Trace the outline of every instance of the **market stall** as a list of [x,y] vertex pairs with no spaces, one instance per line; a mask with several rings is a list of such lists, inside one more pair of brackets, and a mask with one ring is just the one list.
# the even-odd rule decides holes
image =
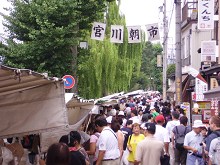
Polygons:
[[0,132],[0,138],[13,137],[20,136],[28,134],[39,133],[54,129],[58,127],[66,127],[68,123],[65,105],[64,94],[63,79],[48,77],[47,74],[42,74],[32,71],[28,69],[21,69],[6,67],[8,66],[1,65],[0,68]]

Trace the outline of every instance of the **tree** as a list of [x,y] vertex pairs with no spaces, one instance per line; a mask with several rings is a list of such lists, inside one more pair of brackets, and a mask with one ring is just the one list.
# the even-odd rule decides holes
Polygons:
[[[126,30],[125,16],[119,14],[119,7],[115,1],[109,0],[57,0],[14,0],[12,3],[13,8],[9,16],[3,15],[6,21],[4,25],[8,28],[9,36],[4,54],[6,58],[5,65],[21,68],[28,68],[35,71],[42,72],[48,72],[50,76],[62,77],[63,75],[75,73],[77,76],[78,91],[81,96],[87,98],[95,98],[112,93],[124,90],[125,92],[130,86],[132,76],[139,75],[141,66],[142,50],[143,44],[128,44],[128,33],[125,31],[123,44],[115,44],[111,43],[109,38],[110,32],[110,25],[115,24],[123,25]],[[106,39],[102,42],[90,39],[91,26],[94,21],[98,21],[102,22],[107,21]],[[77,47],[80,40],[87,40],[90,46],[88,50],[83,50]],[[104,20],[104,15],[107,18]]]
[[29,68],[30,69],[41,72],[49,72],[52,76],[56,76],[60,77],[67,73],[72,73],[71,68],[72,68],[73,56],[72,52],[70,48],[75,45],[78,45],[81,35],[79,32],[78,28],[87,29],[91,27],[91,22],[102,16],[106,6],[106,1],[98,0],[90,2],[86,0],[77,1],[75,0],[15,0],[12,3],[13,8],[9,16],[3,15],[6,21],[4,26],[8,28],[9,38],[7,41],[7,51],[3,53],[6,57],[5,63],[10,66],[15,67]]
[[92,40],[91,41],[89,33],[85,39],[89,41],[89,47],[90,47],[88,51],[83,50],[84,55],[80,54],[79,71],[79,91],[81,95],[87,98],[101,97],[101,96],[121,91],[127,91],[130,86],[130,83],[133,76],[140,71],[141,60],[142,54],[142,43],[138,44],[128,44],[128,35],[126,31],[125,31],[124,36],[124,40],[122,44],[115,44],[111,43],[109,38],[110,32],[110,25],[115,24],[120,25],[124,25],[125,30],[125,16],[119,14],[119,7],[115,2],[111,2],[108,6],[106,17],[107,27],[105,40],[103,42]]
[[[146,42],[143,51],[141,68],[141,72],[140,76],[137,76],[132,79],[132,90],[135,86],[136,87],[135,90],[138,87],[142,89],[152,89],[161,91],[162,89],[162,68],[158,68],[157,65],[157,55],[162,53],[162,48],[160,44],[153,44],[150,42]],[[137,85],[138,84],[140,85]]]
[[176,65],[174,64],[170,64],[169,66],[168,64],[167,73],[167,77],[170,77],[175,76]]

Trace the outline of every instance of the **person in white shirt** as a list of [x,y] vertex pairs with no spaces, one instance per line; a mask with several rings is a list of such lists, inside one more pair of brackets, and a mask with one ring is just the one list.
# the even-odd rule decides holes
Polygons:
[[99,138],[97,142],[98,147],[99,151],[98,158],[96,162],[96,165],[119,165],[120,163],[120,151],[118,145],[118,140],[117,136],[113,130],[108,126],[107,127],[107,123],[106,119],[102,118],[100,118],[95,121],[95,124],[97,131],[101,133]]
[[203,150],[202,146],[201,144],[203,140],[203,136],[201,134],[202,127],[205,127],[201,120],[195,120],[193,126],[192,125],[193,130],[190,132],[186,134],[184,141],[184,148],[188,151],[186,164],[189,165],[195,165],[196,163],[200,165],[204,164],[204,161],[202,156]]
[[118,146],[120,151],[120,158],[122,157],[123,153],[124,149],[123,151],[124,136],[124,135],[120,129],[120,125],[119,121],[114,117],[110,116],[106,118],[106,120],[108,125],[116,134],[118,142]]
[[[174,136],[172,131],[174,127],[180,125],[179,117],[180,115],[177,111],[173,111],[172,114],[172,121],[168,121],[167,126],[166,124],[166,129],[167,129],[169,134],[169,138],[172,139],[172,136]],[[170,144],[169,142],[169,148],[170,160],[170,164],[173,165],[175,164],[174,149],[171,142]]]
[[168,129],[169,137],[172,138],[172,131],[174,127],[180,125],[179,117],[180,115],[177,111],[173,111],[172,114],[172,121],[168,121],[167,125],[166,126],[167,131]]
[[165,119],[163,115],[160,115],[156,116],[155,120],[157,124],[156,125],[156,133],[154,135],[157,139],[163,142],[164,144],[165,155],[169,156],[169,144],[170,140],[169,135],[167,129],[162,126],[165,122]]

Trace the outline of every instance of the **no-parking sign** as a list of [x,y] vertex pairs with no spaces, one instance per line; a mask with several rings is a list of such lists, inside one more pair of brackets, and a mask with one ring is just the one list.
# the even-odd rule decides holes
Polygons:
[[70,75],[65,75],[64,77],[63,75],[64,83],[64,88],[66,89],[70,89],[74,87],[75,83],[75,79]]

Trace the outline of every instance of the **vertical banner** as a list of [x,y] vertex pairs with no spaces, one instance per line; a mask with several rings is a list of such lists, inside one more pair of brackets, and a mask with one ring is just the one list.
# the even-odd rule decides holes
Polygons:
[[213,20],[214,14],[214,0],[198,0],[198,29],[214,29],[214,18]]
[[157,67],[162,67],[162,55],[157,55]]
[[146,25],[146,28],[148,37],[148,41],[151,41],[160,40],[159,30],[158,23],[153,23],[155,24],[150,24]]
[[110,42],[115,43],[123,43],[123,38],[124,30],[124,26],[116,25],[111,25],[111,29]]
[[91,39],[103,41],[104,39],[105,34],[106,24],[97,22],[94,22],[93,25],[92,30]]
[[216,60],[216,41],[202,41],[201,44],[201,61],[204,62],[202,61],[209,62],[213,62],[211,61],[215,62]]
[[141,41],[141,26],[127,26],[128,34],[128,43],[140,43]]
[[196,99],[196,101],[204,101],[204,92],[207,92],[208,88],[208,84],[207,83],[203,81],[198,78],[195,78],[195,82],[196,80],[195,85]]

